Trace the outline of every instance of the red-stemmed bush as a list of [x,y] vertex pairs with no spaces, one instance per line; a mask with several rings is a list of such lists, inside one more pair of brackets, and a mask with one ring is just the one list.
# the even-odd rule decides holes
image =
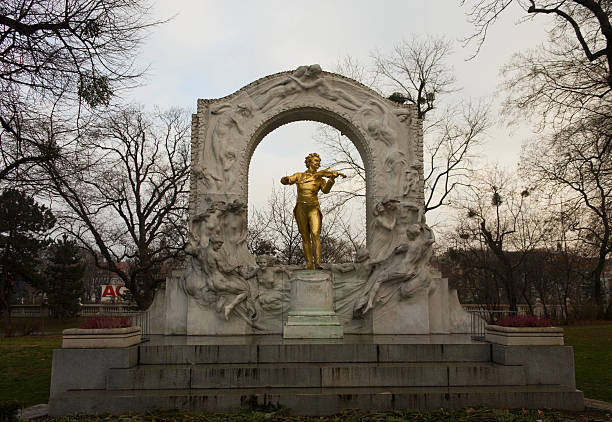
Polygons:
[[497,322],[497,325],[507,327],[552,327],[551,319],[545,318],[541,318],[537,316],[527,315],[516,315],[502,318]]
[[121,328],[132,327],[132,322],[130,317],[124,316],[107,316],[99,315],[89,317],[84,321],[80,323],[79,328],[84,329],[93,329],[116,328]]

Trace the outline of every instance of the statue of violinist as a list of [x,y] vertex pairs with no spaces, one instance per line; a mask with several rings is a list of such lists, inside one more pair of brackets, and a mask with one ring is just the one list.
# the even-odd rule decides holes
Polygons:
[[[321,260],[321,247],[320,236],[322,220],[322,215],[318,199],[318,191],[320,190],[325,194],[329,193],[335,182],[335,178],[339,176],[346,177],[344,174],[332,170],[326,169],[319,171],[321,159],[317,153],[311,153],[305,158],[306,171],[302,173],[296,173],[290,176],[285,176],[281,178],[281,184],[286,185],[297,184],[297,202],[294,210],[294,214],[302,239],[305,258],[308,269],[320,268]],[[314,252],[314,263],[313,260],[313,250]]]

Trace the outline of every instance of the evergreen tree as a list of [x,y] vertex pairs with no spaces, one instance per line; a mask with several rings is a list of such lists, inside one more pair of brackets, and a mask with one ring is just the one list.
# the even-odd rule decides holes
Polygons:
[[65,234],[62,239],[58,241],[50,247],[49,263],[45,271],[45,279],[43,289],[47,295],[49,305],[55,316],[60,318],[75,317],[78,313],[80,309],[79,298],[83,296],[84,292],[84,286],[82,280],[85,269],[85,265],[79,252],[80,251],[74,240],[68,239]]
[[11,331],[10,322],[10,298],[13,283],[18,279],[31,283],[33,286],[40,287],[42,279],[39,270],[40,254],[50,243],[46,233],[54,226],[56,220],[51,211],[46,207],[35,202],[33,198],[18,190],[6,189],[0,195],[0,311],[4,314],[5,331],[8,335]]

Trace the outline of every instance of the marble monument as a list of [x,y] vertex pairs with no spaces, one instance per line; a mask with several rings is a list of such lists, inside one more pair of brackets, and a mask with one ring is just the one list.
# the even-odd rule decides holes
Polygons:
[[[253,256],[246,247],[247,217],[248,168],[254,150],[267,134],[280,126],[294,121],[307,120],[325,123],[338,129],[354,143],[362,158],[366,171],[366,215],[367,249],[360,251],[353,262],[338,264],[322,264],[315,245],[311,247],[309,267],[318,267],[332,294],[333,314],[346,334],[407,334],[466,333],[470,331],[470,319],[459,303],[456,290],[449,290],[447,280],[429,266],[434,236],[424,219],[422,123],[414,106],[395,103],[354,80],[323,70],[316,64],[264,77],[223,98],[198,101],[197,113],[192,117],[192,168],[189,210],[190,241],[186,250],[188,258],[186,268],[173,274],[158,293],[150,310],[152,334],[203,335],[282,334],[285,324],[297,321],[291,307],[293,274],[298,268],[276,264],[273,256]],[[327,174],[328,182],[339,175]]]

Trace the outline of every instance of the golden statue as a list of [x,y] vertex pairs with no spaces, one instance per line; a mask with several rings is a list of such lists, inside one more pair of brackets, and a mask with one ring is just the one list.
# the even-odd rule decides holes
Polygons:
[[[302,238],[304,254],[308,269],[320,268],[321,260],[321,244],[320,239],[322,216],[318,199],[318,191],[320,190],[325,194],[329,193],[338,176],[347,177],[343,174],[332,170],[326,169],[319,171],[321,159],[317,153],[311,153],[305,158],[306,171],[302,173],[296,173],[290,176],[285,176],[281,178],[281,184],[286,185],[297,184],[297,202],[293,212]],[[314,264],[313,261],[313,250],[314,252]],[[327,181],[322,178],[327,178]]]

